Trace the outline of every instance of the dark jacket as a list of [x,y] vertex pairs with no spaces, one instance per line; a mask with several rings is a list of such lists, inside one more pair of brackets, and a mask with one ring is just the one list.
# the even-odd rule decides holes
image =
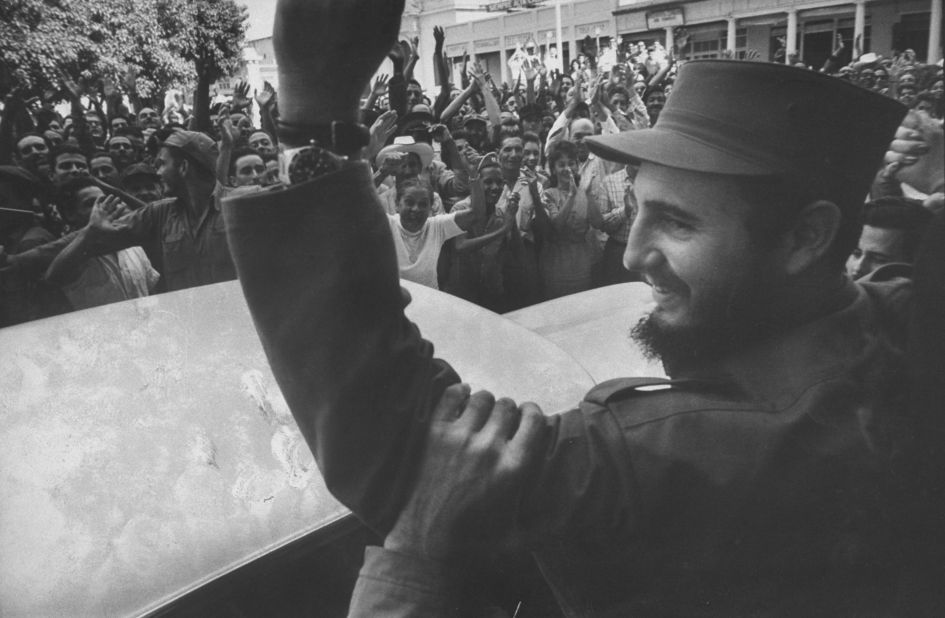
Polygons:
[[[518,518],[524,538],[534,550],[548,580],[570,615],[834,615],[887,612],[895,601],[897,490],[893,462],[900,427],[901,313],[910,293],[908,281],[856,286],[853,303],[839,311],[682,376],[665,391],[645,392],[628,383],[602,384],[576,409],[549,418],[544,465],[532,483]],[[369,167],[358,164],[306,184],[235,199],[224,205],[229,243],[249,306],[276,378],[333,494],[382,534],[390,528],[406,496],[429,413],[446,386],[460,379],[405,317],[389,227],[374,192]]]

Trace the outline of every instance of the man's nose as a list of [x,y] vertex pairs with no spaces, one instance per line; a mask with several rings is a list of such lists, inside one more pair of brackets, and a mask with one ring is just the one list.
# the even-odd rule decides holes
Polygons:
[[659,264],[663,257],[657,248],[652,245],[644,229],[635,221],[631,228],[623,258],[623,265],[629,271],[644,274]]

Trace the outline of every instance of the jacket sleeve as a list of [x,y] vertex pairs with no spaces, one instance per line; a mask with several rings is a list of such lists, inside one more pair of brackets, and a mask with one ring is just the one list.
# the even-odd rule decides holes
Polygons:
[[399,287],[397,263],[387,217],[377,199],[368,165],[359,162],[339,171],[293,187],[232,198],[224,203],[229,246],[254,322],[276,379],[332,493],[371,527],[384,534],[390,529],[409,490],[430,412],[447,386],[460,380],[450,366],[433,358],[433,345],[422,339],[417,328],[403,314],[407,296]]
[[460,610],[463,603],[456,584],[462,579],[456,574],[449,575],[443,564],[388,550],[381,547],[368,546],[365,550],[365,559],[354,590],[347,618],[399,618],[439,616],[446,617],[468,615]]

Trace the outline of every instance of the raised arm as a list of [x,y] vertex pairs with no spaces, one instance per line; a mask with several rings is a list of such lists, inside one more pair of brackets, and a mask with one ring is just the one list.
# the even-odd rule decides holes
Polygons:
[[483,97],[490,124],[497,127],[500,123],[500,115],[501,111],[498,100],[488,83],[487,73],[478,62],[474,62],[470,70],[472,79],[476,82]]
[[[455,221],[458,226],[466,232],[477,222],[485,219],[485,198],[483,185],[480,176],[480,172],[483,166],[487,161],[495,159],[495,153],[489,153],[481,159],[474,174],[469,174],[470,201],[471,209],[457,213]],[[464,157],[460,157],[464,165],[469,166],[469,164]]]
[[[89,245],[85,240],[86,236],[80,233],[54,258],[45,275],[46,280],[57,285],[65,285],[73,282],[81,275],[83,266],[93,255],[89,250]],[[114,224],[115,220],[125,211],[124,206],[116,195],[103,195],[96,199],[90,217],[90,225],[100,229]]]
[[218,121],[219,132],[221,137],[219,149],[219,154],[217,158],[215,174],[217,181],[224,186],[229,186],[229,169],[235,142],[238,138],[240,134],[240,130],[233,125],[228,114],[220,114]]
[[[332,493],[377,530],[387,531],[396,518],[409,489],[431,409],[447,386],[459,378],[446,364],[434,360],[432,345],[421,339],[415,326],[406,319],[390,225],[377,199],[370,168],[363,161],[347,161],[339,170],[284,189],[224,201],[229,246],[258,332],[277,381]],[[398,35],[403,0],[280,0],[273,30],[283,120],[297,126],[357,121],[360,95]]]
[[446,108],[442,113],[440,117],[441,122],[446,123],[461,109],[463,105],[478,88],[478,84],[475,80],[471,80],[467,88],[462,91]]

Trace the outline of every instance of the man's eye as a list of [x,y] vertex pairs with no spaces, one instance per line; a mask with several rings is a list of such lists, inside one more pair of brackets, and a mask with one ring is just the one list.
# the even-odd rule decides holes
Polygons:
[[668,216],[663,216],[658,220],[658,224],[668,231],[671,232],[687,232],[692,230],[692,226],[685,222],[676,218]]

